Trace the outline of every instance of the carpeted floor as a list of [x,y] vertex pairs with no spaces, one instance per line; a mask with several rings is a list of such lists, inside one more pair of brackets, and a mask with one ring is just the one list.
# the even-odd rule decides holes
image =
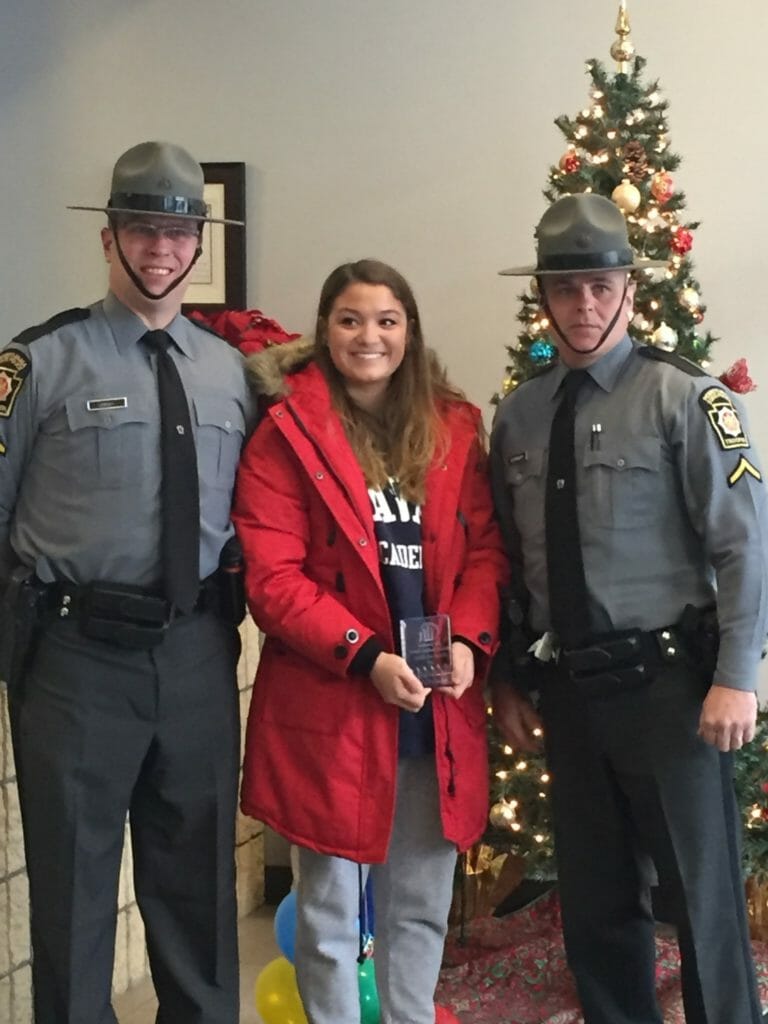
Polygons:
[[[449,934],[436,1002],[450,1009],[462,1024],[581,1024],[582,1019],[577,1003],[574,985],[566,964],[560,927],[559,907],[556,890],[551,890],[525,908],[500,918],[478,917],[466,926],[466,945],[459,944],[457,929]],[[680,995],[678,950],[674,937],[661,935],[657,939],[657,992],[665,1024],[685,1024]],[[768,1007],[768,943],[754,942],[753,947],[763,1008]]]

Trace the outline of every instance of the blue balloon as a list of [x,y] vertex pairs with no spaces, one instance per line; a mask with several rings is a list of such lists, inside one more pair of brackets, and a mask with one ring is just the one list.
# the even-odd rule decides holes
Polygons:
[[290,963],[294,963],[296,934],[296,892],[292,889],[283,899],[277,907],[274,920],[274,930],[276,941],[282,953]]

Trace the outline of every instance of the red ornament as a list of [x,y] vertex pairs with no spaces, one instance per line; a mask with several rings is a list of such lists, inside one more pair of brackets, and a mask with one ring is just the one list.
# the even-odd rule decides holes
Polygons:
[[[745,394],[755,390],[757,387],[754,383],[749,374],[748,366],[745,358],[741,358],[720,375],[719,379],[734,392],[740,394]],[[762,791],[768,794],[768,781],[761,784]]]
[[581,161],[578,155],[573,150],[569,150],[564,153],[559,162],[560,169],[569,174],[578,171],[581,166]]
[[666,203],[671,198],[674,193],[674,182],[672,176],[668,173],[664,171],[655,173],[652,179],[650,190],[655,199],[662,205]]
[[[760,787],[761,789],[764,793],[768,794],[768,782],[763,782]],[[744,360],[740,360],[740,362],[745,362]],[[721,380],[723,379],[721,375]],[[731,371],[727,371],[725,372],[729,372]]]
[[693,237],[690,231],[681,226],[676,229],[671,238],[670,243],[670,248],[677,254],[682,256],[688,252],[692,247],[693,241]]
[[300,334],[287,332],[278,322],[265,316],[257,309],[250,310],[226,310],[211,314],[205,314],[199,311],[192,311],[190,318],[206,324],[246,355],[253,354],[273,345],[296,339]]

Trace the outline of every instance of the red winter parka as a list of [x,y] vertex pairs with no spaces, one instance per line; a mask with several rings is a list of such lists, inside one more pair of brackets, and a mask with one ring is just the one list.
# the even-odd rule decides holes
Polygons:
[[[369,678],[348,674],[348,666],[364,642],[374,635],[388,651],[394,650],[391,622],[381,578],[370,503],[365,480],[331,403],[329,389],[318,367],[306,361],[309,348],[303,340],[266,351],[255,358],[261,391],[280,387],[274,371],[303,362],[283,383],[284,394],[271,405],[244,452],[239,472],[233,517],[245,552],[247,598],[252,615],[266,635],[257,672],[248,723],[241,799],[244,812],[263,821],[290,840],[320,852],[368,863],[385,861],[392,825],[397,774],[398,708],[385,703]],[[452,631],[480,649],[476,681],[459,700],[432,693],[437,768],[444,835],[462,851],[478,839],[486,825],[488,785],[485,707],[481,685],[485,666],[497,643],[500,586],[506,581],[507,567],[492,509],[484,457],[477,439],[478,410],[466,403],[454,402],[445,411],[451,446],[428,473],[422,527],[426,611],[450,614]]]

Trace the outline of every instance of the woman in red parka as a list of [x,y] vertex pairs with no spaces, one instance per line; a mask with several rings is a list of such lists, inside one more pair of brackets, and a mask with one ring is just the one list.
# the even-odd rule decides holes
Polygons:
[[[268,349],[250,360],[251,377],[271,402],[242,459],[233,515],[245,554],[247,597],[253,616],[266,635],[249,715],[242,795],[242,809],[299,845],[296,964],[299,991],[310,1024],[360,1024],[357,975],[359,890],[371,868],[376,926],[375,967],[383,1020],[389,1024],[434,1024],[433,997],[441,961],[456,855],[478,839],[486,824],[488,783],[483,676],[497,642],[499,590],[508,572],[492,510],[479,412],[450,384],[423,340],[417,307],[410,287],[396,270],[375,260],[364,260],[334,269],[321,291],[314,342],[298,341]],[[447,686],[426,687],[400,655],[399,621],[440,614],[450,616],[452,667]]]

